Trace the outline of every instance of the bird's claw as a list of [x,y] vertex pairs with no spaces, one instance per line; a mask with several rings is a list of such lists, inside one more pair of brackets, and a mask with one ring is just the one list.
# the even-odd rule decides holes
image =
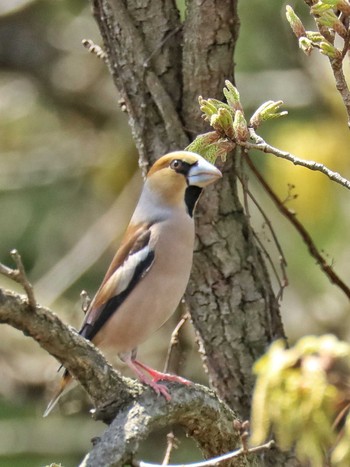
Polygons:
[[150,381],[148,384],[156,393],[159,397],[160,393],[168,402],[171,400],[171,396],[167,388],[162,384],[158,384],[158,383],[154,381]]

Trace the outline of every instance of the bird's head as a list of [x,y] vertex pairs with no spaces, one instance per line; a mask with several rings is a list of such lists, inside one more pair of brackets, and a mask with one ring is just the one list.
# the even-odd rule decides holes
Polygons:
[[157,160],[151,168],[148,174],[148,178],[152,178],[157,179],[164,178],[168,183],[172,182],[177,185],[183,184],[186,186],[196,186],[201,188],[212,183],[222,177],[220,170],[199,155],[188,151],[176,151],[166,155]]
[[188,151],[177,151],[168,154],[157,160],[151,168],[148,173],[146,182],[151,190],[155,192],[168,204],[174,205],[182,203],[184,199],[188,209],[188,211],[191,215],[202,188],[214,182],[222,177],[220,170],[199,155]]

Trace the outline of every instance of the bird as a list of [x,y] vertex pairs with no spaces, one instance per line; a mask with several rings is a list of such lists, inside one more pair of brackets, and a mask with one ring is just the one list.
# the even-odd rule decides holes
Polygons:
[[[85,315],[79,334],[89,340],[105,353],[112,351],[118,355],[120,359],[134,371],[141,383],[151,386],[156,393],[164,396],[166,400],[170,400],[171,396],[166,386],[158,381],[174,381],[189,385],[189,381],[179,376],[158,372],[136,359],[137,347],[165,323],[175,311],[184,294],[191,273],[195,237],[194,210],[204,187],[216,181],[222,177],[220,170],[200,155],[189,151],[175,151],[160,157],[150,169],[146,177],[140,197],[120,245]],[[65,369],[58,391],[47,406],[44,417],[50,413],[73,378]]]

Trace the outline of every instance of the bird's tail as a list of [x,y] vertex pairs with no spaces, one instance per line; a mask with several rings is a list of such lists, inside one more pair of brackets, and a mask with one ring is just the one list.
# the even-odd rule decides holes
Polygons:
[[59,400],[63,394],[70,382],[71,382],[72,378],[68,371],[66,369],[60,381],[60,386],[56,393],[49,403],[43,415],[43,417],[47,417],[56,405]]

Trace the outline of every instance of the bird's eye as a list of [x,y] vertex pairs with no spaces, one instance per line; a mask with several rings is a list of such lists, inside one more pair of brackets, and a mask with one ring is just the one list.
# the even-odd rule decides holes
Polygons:
[[177,170],[182,167],[182,162],[180,160],[176,159],[171,162],[170,167],[175,170]]

